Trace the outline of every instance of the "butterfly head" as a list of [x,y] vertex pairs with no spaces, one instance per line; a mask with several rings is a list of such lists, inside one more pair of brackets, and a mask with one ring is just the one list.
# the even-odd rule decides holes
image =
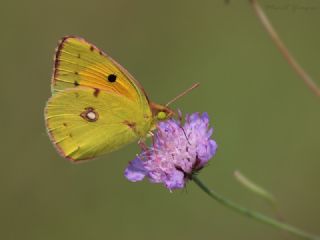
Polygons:
[[176,115],[176,113],[168,107],[168,106],[180,98],[188,93],[195,88],[199,86],[199,83],[195,83],[189,88],[184,91],[175,97],[171,100],[165,105],[161,105],[154,103],[153,102],[149,103],[153,114],[154,119],[157,121],[164,121],[168,119],[169,119],[175,115]]
[[167,107],[159,104],[153,103],[150,104],[152,111],[153,115],[156,121],[164,121],[171,118],[175,113],[174,111]]

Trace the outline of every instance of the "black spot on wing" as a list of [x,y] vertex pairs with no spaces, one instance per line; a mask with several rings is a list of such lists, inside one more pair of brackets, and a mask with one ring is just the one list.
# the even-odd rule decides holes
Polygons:
[[118,77],[114,74],[110,74],[109,76],[108,74],[107,80],[110,82],[115,82],[117,78]]

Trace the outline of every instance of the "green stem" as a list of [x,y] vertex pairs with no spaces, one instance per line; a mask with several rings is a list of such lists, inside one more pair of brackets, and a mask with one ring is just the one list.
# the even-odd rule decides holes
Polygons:
[[239,213],[258,221],[262,223],[267,224],[276,228],[281,229],[295,235],[305,239],[314,240],[320,240],[320,238],[317,236],[312,235],[285,223],[281,222],[257,212],[250,210],[239,205],[227,199],[216,192],[212,190],[209,189],[196,175],[192,176],[192,180],[206,193],[212,198],[228,208],[232,209]]

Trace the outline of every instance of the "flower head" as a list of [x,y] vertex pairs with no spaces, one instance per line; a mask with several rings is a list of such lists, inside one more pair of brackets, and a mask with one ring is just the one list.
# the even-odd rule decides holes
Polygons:
[[144,150],[132,161],[129,164],[125,171],[125,175],[127,179],[134,182],[142,180],[144,177],[148,177],[151,182],[158,183],[163,183],[169,190],[183,188],[192,175],[202,169],[215,154],[217,147],[216,142],[210,138],[214,130],[209,127],[209,118],[206,112],[202,114],[195,113],[186,116],[184,124],[180,121],[172,119],[159,123],[154,138],[153,146]]

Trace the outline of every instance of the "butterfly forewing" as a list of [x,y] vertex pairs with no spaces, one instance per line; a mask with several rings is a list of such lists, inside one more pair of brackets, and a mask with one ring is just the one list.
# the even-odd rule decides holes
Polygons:
[[52,82],[52,89],[53,93],[69,88],[81,86],[89,87],[103,91],[107,91],[118,94],[137,102],[146,107],[148,100],[143,90],[131,75],[125,73],[122,67],[107,55],[92,44],[79,37],[64,37],[56,50],[55,67]]

